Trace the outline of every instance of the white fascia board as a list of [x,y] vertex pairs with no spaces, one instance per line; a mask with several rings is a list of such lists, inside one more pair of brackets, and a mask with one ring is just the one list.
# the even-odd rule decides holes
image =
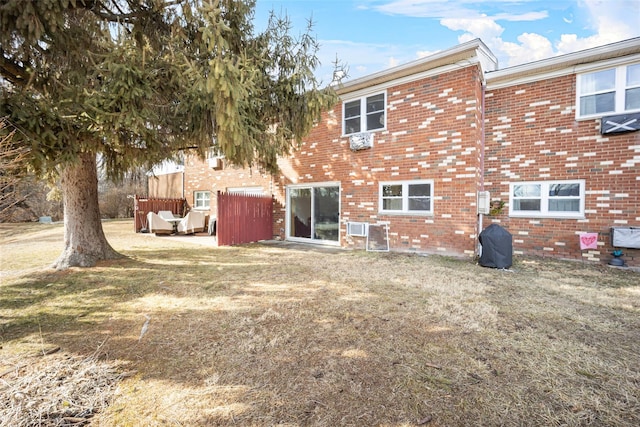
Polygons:
[[380,88],[394,86],[402,82],[408,82],[417,80],[427,75],[436,75],[448,71],[448,66],[458,69],[462,66],[481,64],[482,71],[491,71],[497,68],[497,59],[480,39],[473,40],[454,47],[417,60],[336,85],[335,90],[342,97],[354,97],[353,93],[370,92],[372,87]]
[[339,95],[340,101],[345,101],[362,97],[368,95],[382,92],[387,90],[390,88],[420,80],[433,76],[445,74],[449,72],[457,71],[463,68],[477,65],[479,62],[476,58],[471,60],[464,60],[457,63],[444,66],[413,74],[403,77],[381,83],[374,86],[367,86],[355,91],[343,93]]
[[640,58],[640,37],[603,46],[529,63],[494,71],[486,72],[485,77],[488,90],[498,89],[572,74],[613,67],[636,61]]

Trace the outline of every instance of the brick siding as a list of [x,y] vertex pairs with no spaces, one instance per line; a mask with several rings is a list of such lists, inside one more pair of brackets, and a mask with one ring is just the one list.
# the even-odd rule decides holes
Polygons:
[[[514,253],[594,261],[606,261],[611,258],[610,227],[615,226],[638,226],[640,222],[640,132],[635,132],[604,136],[600,134],[600,120],[575,120],[575,95],[576,75],[569,75],[527,84],[487,91],[485,113],[486,144],[485,149],[485,188],[491,192],[492,199],[507,203],[502,214],[488,218],[509,230],[514,238]],[[518,218],[509,217],[509,182],[567,180],[584,178],[586,186],[585,219]],[[578,237],[581,232],[599,232],[598,249],[581,251]],[[640,265],[640,250],[624,250],[628,265]]]
[[[479,229],[495,221],[513,234],[514,253],[597,262],[608,262],[612,250],[609,232],[612,226],[638,226],[640,222],[640,131],[603,137],[599,131],[600,120],[575,120],[575,74],[496,89],[483,89],[479,65],[469,64],[432,76],[387,87],[386,129],[374,132],[374,148],[355,152],[350,150],[348,137],[342,136],[342,102],[326,113],[291,156],[279,160],[280,174],[273,178],[255,169],[240,169],[224,166],[222,170],[213,170],[193,156],[185,162],[185,199],[192,206],[194,191],[212,191],[211,213],[215,214],[215,193],[232,187],[259,186],[275,198],[273,238],[285,239],[286,217],[285,194],[288,184],[340,183],[340,245],[360,250],[365,247],[366,238],[347,236],[346,225],[348,221],[388,224],[391,250],[469,256],[476,255]],[[523,218],[509,217],[509,183],[525,181],[575,180],[585,180],[585,217],[580,219]],[[379,182],[433,179],[433,215],[399,215],[379,212]],[[492,200],[505,203],[502,213],[482,217],[480,226],[476,203],[477,192],[483,189],[490,191]],[[578,238],[581,232],[599,232],[598,249],[581,251]],[[627,265],[640,266],[640,251],[624,249]],[[371,88],[370,94],[380,93],[382,89]]]
[[[342,103],[326,114],[291,158],[282,161],[283,169],[279,182],[281,188],[292,183],[340,182],[341,190],[340,236],[342,245],[353,248],[364,248],[366,238],[346,236],[346,222],[353,221],[389,224],[390,248],[397,251],[412,251],[473,256],[477,234],[476,199],[480,174],[479,166],[481,139],[479,120],[481,109],[481,97],[478,67],[470,66],[456,71],[393,87],[387,89],[387,128],[383,131],[375,132],[373,149],[353,152],[349,147],[349,138],[342,136]],[[434,179],[433,215],[401,215],[380,213],[378,204],[379,181]]]

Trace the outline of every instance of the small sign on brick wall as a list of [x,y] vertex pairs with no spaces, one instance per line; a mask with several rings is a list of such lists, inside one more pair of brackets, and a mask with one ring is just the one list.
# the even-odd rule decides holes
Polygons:
[[640,113],[630,113],[630,114],[607,116],[601,118],[601,134],[611,134],[635,131],[640,130]]

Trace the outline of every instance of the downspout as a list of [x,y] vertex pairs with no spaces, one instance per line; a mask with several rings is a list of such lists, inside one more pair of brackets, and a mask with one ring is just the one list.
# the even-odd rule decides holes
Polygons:
[[[485,165],[484,167],[485,159],[485,97],[486,83],[483,75],[481,75],[482,80],[481,87],[481,124],[480,128],[481,134],[480,161],[480,191],[485,191],[484,185]],[[476,244],[476,256],[480,256],[480,247],[479,236],[483,228],[483,214],[478,212],[478,228],[476,236],[477,243]]]

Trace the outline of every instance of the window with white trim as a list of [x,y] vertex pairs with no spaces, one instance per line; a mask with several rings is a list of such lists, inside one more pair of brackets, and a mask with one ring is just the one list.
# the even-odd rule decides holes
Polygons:
[[194,194],[194,208],[197,209],[209,209],[210,207],[210,196],[211,192],[209,191],[195,191]]
[[379,204],[381,213],[433,214],[433,180],[416,180],[414,181],[381,182],[379,190]]
[[555,217],[580,218],[584,217],[585,195],[585,184],[584,180],[568,181],[526,182],[510,183],[510,216],[529,217]]
[[385,128],[386,122],[386,95],[385,92],[353,100],[343,102],[343,134],[348,135],[362,132],[366,132]]
[[577,117],[581,118],[588,117],[597,117],[605,115],[620,114],[635,111],[640,111],[640,64],[631,64],[584,74],[577,75]]

